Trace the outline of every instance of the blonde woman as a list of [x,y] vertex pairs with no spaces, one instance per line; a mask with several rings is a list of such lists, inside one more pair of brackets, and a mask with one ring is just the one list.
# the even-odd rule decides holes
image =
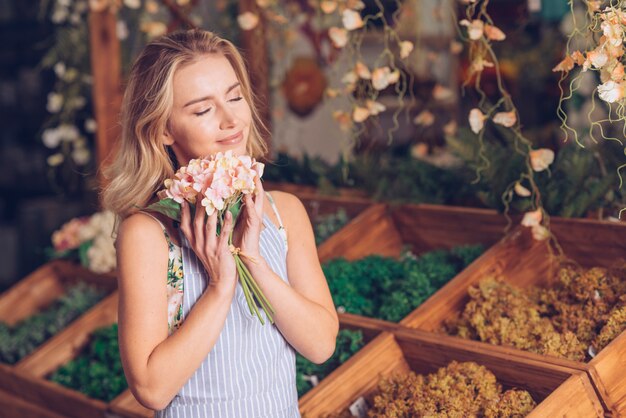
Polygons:
[[275,324],[262,325],[250,313],[237,278],[235,264],[225,238],[233,226],[229,216],[220,236],[216,236],[216,216],[191,218],[189,206],[183,205],[180,228],[162,216],[138,210],[153,201],[164,180],[172,176],[176,167],[186,165],[190,159],[227,151],[261,158],[266,150],[261,137],[262,125],[253,103],[252,89],[242,58],[236,48],[228,41],[206,31],[192,30],[164,36],[147,45],[133,65],[123,101],[121,142],[116,158],[106,172],[109,184],[103,193],[103,204],[117,213],[121,220],[117,238],[120,301],[119,312],[119,343],[125,374],[133,394],[144,406],[157,411],[156,417],[272,417],[299,417],[295,379],[295,351],[315,363],[322,363],[333,354],[339,321],[317,256],[311,225],[304,207],[296,197],[282,192],[264,192],[257,178],[258,193],[245,199],[244,209],[235,229],[236,244],[251,257],[243,259],[275,310]]

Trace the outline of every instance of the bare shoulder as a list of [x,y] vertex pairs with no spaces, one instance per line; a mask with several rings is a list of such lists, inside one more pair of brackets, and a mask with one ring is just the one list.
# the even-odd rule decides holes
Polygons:
[[308,221],[308,214],[303,204],[299,198],[293,194],[281,191],[269,191],[276,204],[278,210],[281,216],[287,224],[291,224],[306,221]]
[[121,223],[118,232],[118,242],[133,241],[133,242],[140,241],[151,241],[160,237],[165,242],[162,226],[152,217],[142,212],[138,212],[126,218]]

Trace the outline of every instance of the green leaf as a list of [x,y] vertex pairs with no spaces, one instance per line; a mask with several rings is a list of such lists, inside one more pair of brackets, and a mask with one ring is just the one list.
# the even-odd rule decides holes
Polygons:
[[78,248],[78,253],[81,265],[87,268],[89,268],[89,262],[88,251],[91,247],[93,243],[93,240],[89,240],[80,244]]
[[180,222],[181,205],[173,199],[169,198],[159,200],[159,201],[148,206],[146,209],[160,213],[176,221]]

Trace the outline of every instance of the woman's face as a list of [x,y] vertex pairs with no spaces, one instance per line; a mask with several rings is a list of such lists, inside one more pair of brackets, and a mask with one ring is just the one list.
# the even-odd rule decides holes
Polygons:
[[202,157],[229,150],[233,150],[238,155],[245,154],[252,118],[250,106],[244,98],[236,73],[228,60],[221,54],[209,54],[175,71],[173,82],[173,108],[167,131],[164,138],[164,143],[171,146],[180,164],[185,166],[190,159]]

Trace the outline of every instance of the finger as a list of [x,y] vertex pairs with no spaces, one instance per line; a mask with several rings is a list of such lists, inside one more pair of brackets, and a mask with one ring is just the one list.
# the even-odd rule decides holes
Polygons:
[[229,237],[233,227],[232,214],[228,210],[225,216],[224,221],[220,235],[218,245],[222,249],[227,249],[228,245]]
[[210,247],[214,248],[217,242],[217,226],[218,214],[215,210],[208,218],[206,225],[206,245],[210,246]]
[[265,195],[264,189],[261,181],[258,175],[255,179],[255,210],[260,217],[263,213],[263,210]]
[[200,201],[196,201],[195,212],[193,223],[193,227],[192,225],[195,240],[197,245],[201,248],[204,246],[204,228],[205,215],[206,211],[205,207],[201,205]]
[[189,204],[186,200],[181,203],[181,219],[180,228],[187,239],[191,243],[192,239],[191,232],[191,220]]

